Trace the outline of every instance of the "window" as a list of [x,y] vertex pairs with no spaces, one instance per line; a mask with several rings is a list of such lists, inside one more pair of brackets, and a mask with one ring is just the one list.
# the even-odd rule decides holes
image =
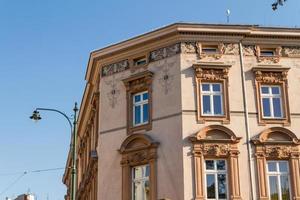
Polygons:
[[134,66],[138,66],[145,65],[147,62],[146,57],[139,57],[141,58],[137,58],[133,60],[134,64]]
[[133,191],[132,200],[149,200],[150,193],[149,180],[150,173],[150,169],[149,165],[145,165],[141,166],[137,166],[132,168],[132,189]]
[[127,104],[127,133],[130,134],[137,131],[143,130],[147,130],[147,131],[152,129],[152,81],[153,73],[149,71],[144,71],[133,75],[123,80],[124,84],[126,88]]
[[234,199],[241,199],[239,172],[239,163],[238,159],[239,155],[238,144],[242,138],[237,136],[229,129],[220,125],[210,125],[202,129],[197,133],[189,138],[193,146],[192,153],[193,151],[193,156],[195,183],[195,195],[193,199],[221,200]]
[[228,199],[227,198],[227,171],[226,160],[205,160],[205,169],[206,189],[206,195],[207,199],[222,200]]
[[219,53],[218,50],[218,46],[217,45],[215,46],[203,46],[202,48],[202,52],[205,54],[215,54]]
[[255,74],[256,96],[257,101],[258,123],[260,125],[273,124],[277,124],[290,125],[290,115],[288,97],[288,88],[287,86],[288,82],[288,78],[287,76],[289,68],[279,67],[281,68],[272,68],[258,67],[254,67],[253,70]]
[[220,59],[224,53],[224,44],[222,43],[216,44],[218,43],[210,43],[206,44],[196,43],[198,50],[198,54],[200,58],[201,59],[210,57],[216,59]]
[[260,53],[261,56],[265,56],[267,57],[270,56],[268,57],[273,56],[275,55],[275,51],[273,50],[261,50]]
[[201,88],[202,110],[202,115],[213,115],[211,116],[218,115],[223,115],[223,99],[222,84],[220,83],[203,83],[201,84]]
[[288,162],[286,161],[268,161],[267,164],[267,172],[269,189],[270,199],[273,200],[289,200],[291,195],[290,194],[290,188],[289,173],[289,169]]
[[261,88],[261,100],[263,117],[266,118],[282,118],[283,116],[282,106],[281,87],[279,86],[262,85]]
[[156,171],[157,167],[156,165],[157,159],[157,150],[159,143],[154,141],[150,136],[146,134],[136,133],[128,136],[123,142],[119,150],[119,151],[122,156],[121,164],[122,170],[122,200],[157,200],[157,175]]
[[133,95],[133,120],[134,126],[137,126],[148,123],[149,117],[149,111],[148,96],[148,92],[146,91],[144,92],[138,93]]
[[257,175],[257,190],[258,200],[285,200],[300,199],[300,176],[299,172],[300,164],[300,148],[299,150],[300,141],[292,131],[281,127],[271,127],[273,128],[268,128],[252,139],[252,143],[254,144],[255,148],[254,154],[256,159]]
[[228,93],[228,75],[230,66],[220,65],[205,65],[205,66],[197,64],[193,66],[195,71],[196,87],[197,109],[197,119],[198,123],[204,123],[207,121],[220,121],[228,124],[230,120],[229,106]]
[[270,61],[274,63],[278,63],[280,61],[281,51],[282,48],[279,46],[266,46],[256,45],[255,48],[255,52],[258,62],[266,62],[264,61],[270,62]]

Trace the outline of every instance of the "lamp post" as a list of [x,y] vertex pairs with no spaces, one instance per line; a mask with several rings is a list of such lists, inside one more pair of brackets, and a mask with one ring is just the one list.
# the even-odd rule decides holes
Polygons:
[[76,200],[76,180],[77,176],[76,163],[76,154],[77,134],[77,115],[78,109],[76,101],[73,109],[74,113],[74,115],[73,122],[70,121],[73,120],[64,113],[60,111],[55,109],[45,108],[36,108],[33,112],[32,116],[30,116],[30,119],[32,119],[36,121],[38,121],[42,119],[40,115],[39,111],[49,111],[58,113],[64,116],[67,120],[70,126],[71,130],[71,147],[70,147],[72,158],[71,177],[71,200]]

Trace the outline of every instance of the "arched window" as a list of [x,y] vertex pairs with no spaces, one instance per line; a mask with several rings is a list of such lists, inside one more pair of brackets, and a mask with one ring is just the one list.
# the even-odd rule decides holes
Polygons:
[[122,200],[157,200],[156,183],[156,163],[157,155],[156,151],[158,143],[153,141],[149,135],[143,134],[133,134],[128,137],[125,140],[122,144],[119,151],[122,155],[122,159],[121,163],[122,167]]
[[238,149],[238,144],[241,138],[236,136],[232,131],[225,127],[218,125],[212,125],[204,128],[190,138],[190,140],[193,144],[194,165],[195,183],[195,199],[199,200],[210,199],[241,199],[239,174],[238,157],[239,152]]
[[300,199],[300,170],[299,159],[300,155],[299,146],[300,142],[296,135],[289,130],[281,127],[274,127],[263,131],[259,135],[252,139],[255,146],[255,151],[257,171],[258,189],[258,200],[269,199],[277,199],[281,200],[288,199]]

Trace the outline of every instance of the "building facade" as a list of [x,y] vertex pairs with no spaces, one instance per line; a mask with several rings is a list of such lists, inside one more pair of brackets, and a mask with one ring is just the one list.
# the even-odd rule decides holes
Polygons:
[[[87,83],[79,114],[78,145],[78,181],[77,199],[100,200],[155,200],[160,199],[183,200],[225,199],[240,200],[266,200],[270,199],[289,200],[300,200],[300,102],[300,29],[252,26],[176,23],[131,39],[92,52],[87,68],[86,77]],[[68,187],[70,175],[67,163],[64,181]]]

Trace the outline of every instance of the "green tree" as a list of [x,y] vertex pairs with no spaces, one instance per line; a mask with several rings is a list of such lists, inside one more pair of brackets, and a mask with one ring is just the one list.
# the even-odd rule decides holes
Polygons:
[[277,9],[279,5],[282,6],[283,6],[284,2],[288,1],[286,0],[277,0],[272,4],[272,8],[274,11],[277,10]]

